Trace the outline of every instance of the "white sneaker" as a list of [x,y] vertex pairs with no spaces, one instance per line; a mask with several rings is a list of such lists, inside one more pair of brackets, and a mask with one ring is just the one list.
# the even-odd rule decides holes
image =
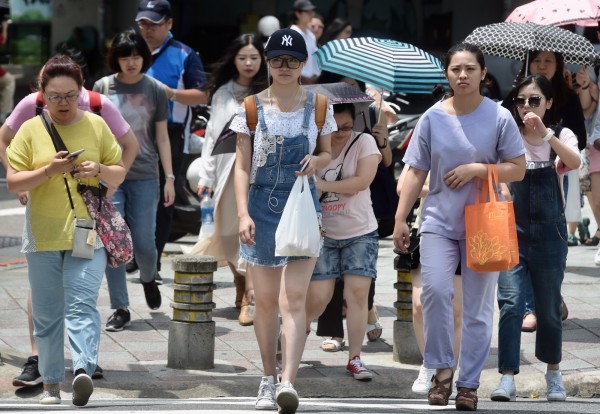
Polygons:
[[92,394],[94,389],[93,384],[91,377],[84,373],[81,373],[76,376],[73,381],[72,386],[73,392],[72,397],[72,401],[73,405],[78,406],[84,406],[88,403],[89,399]]
[[594,262],[596,266],[600,266],[600,248],[599,248],[595,255],[594,260]]
[[44,391],[43,392],[40,399],[40,404],[46,405],[57,404],[61,404],[61,400],[60,391],[59,389],[54,389],[50,390],[46,390]]
[[545,376],[546,381],[547,385],[547,401],[565,401],[567,397],[566,395],[566,391],[563,384],[561,371],[557,370],[547,370]]
[[275,402],[275,387],[274,380],[273,376],[263,376],[259,386],[258,393],[256,399],[255,406],[255,410],[277,410],[277,406]]
[[295,414],[297,409],[299,405],[299,400],[298,395],[292,384],[288,381],[278,384],[276,395],[276,401],[279,408],[279,414]]
[[421,365],[417,379],[414,382],[412,386],[412,392],[421,395],[427,395],[428,392],[432,385],[432,380],[435,375],[436,371],[435,369],[428,369]]
[[497,388],[492,392],[490,397],[492,401],[499,401],[503,402],[516,401],[516,388],[513,375],[502,375],[501,380]]

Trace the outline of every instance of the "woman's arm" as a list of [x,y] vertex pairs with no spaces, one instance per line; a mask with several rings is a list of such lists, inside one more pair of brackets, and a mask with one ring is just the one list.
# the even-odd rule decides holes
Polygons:
[[371,132],[375,139],[377,143],[378,148],[382,156],[382,160],[381,161],[385,167],[389,167],[392,163],[392,151],[389,145],[388,138],[388,131],[386,123],[377,123],[372,128]]
[[368,188],[372,182],[376,174],[378,164],[380,159],[377,153],[358,159],[356,171],[354,176],[337,181],[325,181],[318,177],[317,178],[317,188],[323,192],[331,192],[347,194],[355,194]]
[[51,162],[46,165],[35,170],[28,171],[26,170],[20,171],[14,170],[9,162],[7,172],[7,186],[10,192],[14,193],[30,191],[42,184],[49,179],[58,174],[73,172],[76,167],[76,163],[75,158],[63,158],[68,152],[62,151],[55,154]]
[[[167,127],[167,121],[155,122],[156,140],[161,163],[165,177],[173,175],[173,171],[171,157],[171,150]],[[167,207],[174,203],[175,199],[174,179],[165,178],[164,190],[164,206]]]
[[324,135],[318,135],[315,152],[316,155],[307,155],[301,162],[302,165],[309,161],[309,165],[301,172],[296,172],[296,175],[314,175],[317,169],[323,168],[331,162],[331,134]]
[[238,133],[236,143],[236,157],[234,169],[234,188],[239,220],[239,224],[240,242],[252,245],[254,245],[255,225],[248,212],[248,195],[250,183],[250,176],[252,160],[252,141],[249,135]]
[[427,177],[428,171],[420,170],[413,167],[407,166],[407,170],[403,185],[403,190],[401,193],[395,217],[395,225],[393,234],[394,246],[402,252],[406,252],[410,244],[410,232],[406,221],[408,216],[411,212]]
[[[398,196],[400,196],[402,188],[403,188],[406,175],[410,167],[411,166],[405,165],[398,180],[396,189]],[[419,198],[423,198],[426,197],[429,192],[429,186],[424,184],[419,194]]]
[[[456,190],[460,189],[474,178],[477,177],[484,180],[487,179],[487,164],[481,163],[471,163],[461,165],[444,175],[444,181],[451,189]],[[498,178],[500,182],[506,182],[521,181],[525,174],[525,154],[512,159],[498,163]]]

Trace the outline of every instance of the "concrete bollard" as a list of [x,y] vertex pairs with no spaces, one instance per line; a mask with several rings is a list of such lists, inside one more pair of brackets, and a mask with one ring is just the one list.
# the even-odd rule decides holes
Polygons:
[[394,261],[394,267],[397,272],[397,283],[394,284],[394,288],[397,289],[397,301],[393,304],[397,311],[397,318],[394,322],[393,353],[393,359],[398,362],[410,364],[416,364],[420,365],[422,362],[422,357],[419,350],[414,332],[412,320],[412,290],[411,267],[411,259],[409,255],[402,254],[398,254]]
[[168,367],[178,369],[214,369],[215,329],[215,323],[212,319],[212,310],[216,307],[212,299],[212,293],[215,287],[213,283],[213,274],[217,269],[217,262],[212,256],[185,255],[175,256],[171,263],[175,274],[174,295],[174,302],[170,305],[173,309],[173,317],[170,325],[168,347]]

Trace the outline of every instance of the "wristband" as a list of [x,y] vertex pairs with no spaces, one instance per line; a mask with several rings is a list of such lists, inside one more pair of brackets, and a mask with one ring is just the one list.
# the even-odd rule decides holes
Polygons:
[[176,178],[174,174],[165,174],[165,179],[170,180],[175,180],[175,178]]
[[176,102],[176,98],[177,94],[176,93],[176,89],[172,89],[173,93],[171,97],[169,98],[171,102]]
[[387,138],[384,138],[383,145],[380,146],[377,142],[377,147],[380,149],[386,148],[388,144]]
[[552,129],[548,128],[547,129],[547,134],[541,139],[545,142],[548,142],[554,135],[554,131]]
[[584,90],[585,90],[589,88],[589,82],[584,88],[582,85],[581,89]]

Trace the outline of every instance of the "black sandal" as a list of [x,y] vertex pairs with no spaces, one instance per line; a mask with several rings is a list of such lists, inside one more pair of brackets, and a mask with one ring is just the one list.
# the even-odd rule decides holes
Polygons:
[[436,374],[433,379],[433,383],[432,387],[428,390],[428,404],[431,405],[444,406],[448,405],[448,401],[452,393],[452,388],[453,378],[454,372],[450,377],[445,379],[446,380],[439,381]]
[[597,229],[593,237],[590,239],[585,240],[584,244],[587,246],[597,246],[600,242],[600,237],[596,236],[599,234],[600,234],[600,229]]
[[477,409],[478,398],[477,395],[477,389],[474,389],[462,387],[457,387],[457,394],[455,404],[456,410],[461,411],[476,411]]

